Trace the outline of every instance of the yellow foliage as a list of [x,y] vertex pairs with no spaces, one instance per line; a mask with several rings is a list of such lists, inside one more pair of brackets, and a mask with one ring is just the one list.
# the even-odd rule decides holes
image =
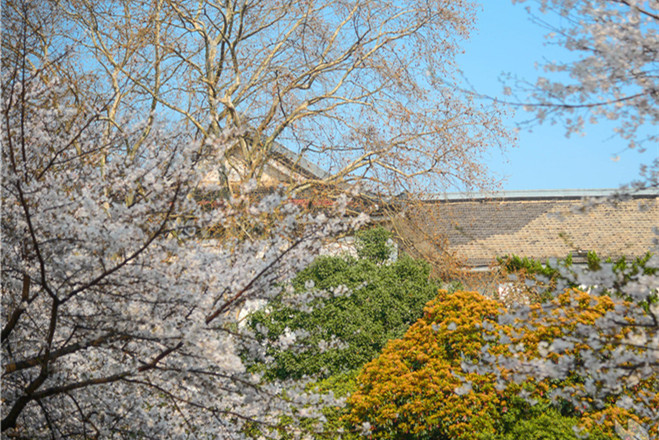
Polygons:
[[[387,437],[392,431],[402,434],[441,433],[455,439],[470,438],[474,431],[492,431],[492,418],[498,413],[501,395],[495,388],[493,377],[464,372],[461,366],[462,356],[477,357],[486,342],[482,338],[480,326],[485,319],[496,329],[501,329],[495,321],[499,311],[499,304],[474,292],[457,292],[450,294],[442,290],[437,298],[429,302],[424,310],[424,316],[408,330],[402,339],[390,341],[380,356],[365,366],[358,380],[358,389],[349,400],[351,411],[347,419],[356,426],[367,420],[374,428],[374,438]],[[460,395],[455,391],[463,385],[462,377],[470,382],[474,392]]]
[[[510,382],[506,389],[497,388],[494,374],[479,374],[463,370],[463,360],[480,359],[483,349],[494,355],[511,355],[511,346],[521,349],[519,356],[528,359],[543,357],[556,361],[566,355],[578,357],[581,350],[589,349],[584,345],[567,346],[559,352],[546,352],[550,342],[568,335],[579,326],[591,326],[615,306],[608,296],[592,296],[580,290],[569,289],[548,304],[531,306],[531,322],[526,321],[523,326],[502,326],[496,320],[502,311],[500,304],[477,293],[460,291],[450,294],[444,291],[426,305],[423,317],[408,329],[403,338],[390,341],[379,357],[365,366],[357,380],[358,389],[348,401],[350,411],[346,418],[347,422],[356,428],[368,421],[373,438],[401,438],[420,437],[429,438],[472,439],[476,433],[495,433],[497,420],[508,410],[510,400],[522,389],[535,398],[545,401],[552,390],[568,385],[579,391],[583,386],[583,378],[576,375],[560,382],[547,380],[540,381],[530,378],[520,386]],[[615,406],[613,400],[605,410],[596,410],[591,406],[573,408],[585,430],[596,429],[606,435],[612,434],[615,421],[623,423],[631,414]],[[624,392],[641,393],[658,385],[656,378]],[[511,340],[508,344],[496,343],[502,334]],[[508,377],[510,371],[498,369],[502,377]],[[620,338],[624,338],[628,330],[623,328]],[[649,423],[643,420],[633,417],[637,421]]]

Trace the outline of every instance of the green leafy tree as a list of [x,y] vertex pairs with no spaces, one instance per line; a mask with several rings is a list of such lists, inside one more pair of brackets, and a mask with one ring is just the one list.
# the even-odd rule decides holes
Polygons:
[[391,232],[380,226],[362,230],[357,233],[355,243],[358,257],[363,259],[367,259],[376,263],[381,263],[389,259],[394,249],[391,243],[392,236]]
[[[273,357],[274,361],[266,374],[273,378],[283,379],[314,375],[324,378],[356,369],[377,356],[388,340],[402,336],[409,326],[421,316],[424,303],[436,295],[439,284],[429,277],[430,269],[426,263],[404,256],[391,264],[382,265],[365,258],[360,259],[326,256],[322,256],[295,277],[289,289],[266,309],[257,311],[250,317],[249,324],[256,332],[257,338],[269,343],[268,355]],[[311,303],[310,307],[299,308],[297,300],[310,294],[317,296]],[[283,350],[278,342],[289,339],[295,341]]]

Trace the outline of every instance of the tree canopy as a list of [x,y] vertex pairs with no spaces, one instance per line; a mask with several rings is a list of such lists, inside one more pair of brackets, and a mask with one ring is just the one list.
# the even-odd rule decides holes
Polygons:
[[183,122],[188,138],[208,139],[230,131],[235,135],[221,161],[215,161],[222,179],[259,180],[268,161],[277,153],[277,142],[293,152],[293,164],[305,158],[319,164],[328,174],[319,181],[285,182],[294,188],[361,183],[373,189],[393,192],[453,184],[477,186],[487,182],[479,157],[489,147],[506,144],[507,138],[500,125],[496,109],[478,107],[469,97],[431,80],[429,75],[448,78],[455,74],[455,55],[474,24],[473,4],[466,0],[399,1],[269,0],[176,0],[66,1],[20,0],[3,7],[3,55],[7,74],[24,62],[35,69],[48,60],[43,75],[56,76],[67,82],[71,105],[82,102],[97,104],[110,131],[122,126],[127,117],[145,121],[145,134],[158,117]]

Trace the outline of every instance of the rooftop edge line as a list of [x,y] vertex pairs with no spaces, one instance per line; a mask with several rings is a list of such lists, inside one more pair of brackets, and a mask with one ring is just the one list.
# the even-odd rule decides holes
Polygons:
[[621,195],[635,197],[655,197],[659,196],[659,188],[655,188],[639,190],[630,190],[627,192],[617,188],[612,189],[556,189],[500,191],[439,193],[422,196],[421,200],[426,201],[468,201],[491,200],[507,200],[522,199],[531,200],[536,199],[540,200],[555,199],[576,199],[592,197],[608,197],[617,195]]

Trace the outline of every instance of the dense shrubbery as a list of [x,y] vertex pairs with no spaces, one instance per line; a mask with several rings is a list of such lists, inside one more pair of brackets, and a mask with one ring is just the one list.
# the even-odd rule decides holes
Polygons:
[[[390,233],[380,227],[358,234],[356,242],[359,258],[322,256],[297,275],[279,297],[265,308],[252,314],[248,321],[257,338],[269,346],[267,353],[274,361],[265,368],[263,364],[247,359],[253,370],[262,370],[268,379],[293,379],[313,375],[317,380],[313,388],[322,393],[330,392],[338,398],[348,397],[355,389],[355,381],[361,367],[378,355],[388,340],[400,337],[423,314],[423,305],[437,294],[439,283],[430,278],[430,265],[403,255],[395,261],[384,264],[391,257]],[[323,409],[326,419],[324,427],[325,435],[334,436],[345,429],[345,408],[334,406]],[[288,341],[288,348],[275,348],[270,342]],[[351,436],[350,432],[343,432],[342,437]],[[305,300],[310,296],[316,298],[311,301]]]
[[[565,392],[578,394],[596,385],[576,370],[571,374],[572,360],[587,362],[588,346],[560,346],[561,337],[591,327],[615,306],[608,296],[594,297],[577,290],[568,290],[549,303],[553,312],[548,315],[540,305],[532,305],[529,314],[537,319],[537,326],[528,325],[523,332],[514,328],[514,321],[506,324],[500,320],[500,304],[476,293],[458,292],[451,294],[443,292],[426,306],[423,318],[413,325],[402,338],[390,342],[379,357],[365,366],[357,380],[357,390],[349,399],[350,415],[346,418],[355,432],[365,428],[374,438],[401,439],[471,439],[475,438],[503,440],[516,438],[533,439],[575,439],[577,434],[589,434],[591,439],[613,439],[615,422],[623,423],[631,418],[648,426],[649,420],[637,417],[633,412],[616,406],[613,398],[593,405],[576,406]],[[490,356],[511,356],[514,349],[528,359],[548,358],[553,360],[556,378],[543,377],[541,381],[530,380],[512,370],[483,371],[474,367],[471,362]],[[639,382],[635,388],[622,388],[618,397],[648,394],[658,386],[655,377]]]
[[[369,260],[326,256],[318,259],[294,278],[291,289],[283,293],[279,301],[271,303],[267,309],[258,311],[250,318],[250,324],[257,332],[257,336],[265,341],[290,337],[292,342],[288,350],[271,349],[268,354],[276,360],[267,374],[280,378],[297,378],[307,375],[319,375],[325,377],[359,368],[378,354],[388,340],[401,336],[412,323],[421,316],[423,304],[436,295],[438,285],[429,278],[429,265],[405,256],[388,265],[379,265]],[[311,308],[302,309],[289,301],[310,289],[327,292],[311,302]]]
[[[270,349],[274,367],[265,371],[267,376],[284,379],[315,375],[321,380],[314,385],[321,391],[332,391],[337,397],[348,397],[348,408],[326,408],[325,435],[343,431],[343,439],[366,433],[372,438],[394,439],[575,440],[586,434],[590,440],[618,440],[614,427],[632,420],[651,428],[650,418],[618,405],[621,399],[655,398],[652,389],[658,388],[657,376],[646,376],[633,387],[626,386],[584,406],[573,396],[585,396],[603,385],[583,367],[601,352],[615,357],[616,342],[632,336],[631,327],[623,328],[620,334],[600,336],[611,343],[594,350],[585,343],[563,343],[576,334],[600,331],[598,324],[611,312],[623,306],[649,309],[648,303],[622,302],[616,287],[657,271],[648,261],[650,256],[632,261],[601,261],[594,253],[589,254],[587,271],[610,269],[614,282],[592,294],[578,290],[572,275],[582,269],[567,259],[550,266],[514,257],[502,262],[509,273],[523,274],[528,280],[541,276],[546,278],[542,288],[568,286],[562,293],[525,307],[524,326],[508,318],[500,303],[472,292],[437,292],[438,284],[429,279],[428,265],[405,256],[390,264],[383,264],[391,249],[385,246],[388,235],[377,230],[357,240],[362,258],[322,257],[300,273],[278,300],[250,317],[250,324],[262,341],[291,340],[288,349]],[[475,366],[485,359],[519,358],[548,362],[551,373],[531,380],[518,365],[506,364],[494,371]],[[318,296],[308,309],[299,309],[294,299],[311,291]],[[423,311],[419,305],[432,298]],[[639,356],[649,355],[640,348]]]
[[[453,294],[443,292],[426,306],[423,318],[413,325],[402,338],[390,342],[379,357],[365,366],[358,380],[358,389],[349,400],[351,411],[348,419],[357,429],[361,426],[369,427],[374,438],[408,438],[463,439],[470,438],[476,430],[494,432],[493,422],[502,404],[502,394],[494,388],[494,382],[491,378],[468,373],[461,368],[462,356],[477,357],[485,343],[478,324],[489,317],[491,324],[495,325],[493,320],[498,313],[498,303],[471,292],[457,292]],[[458,393],[463,384],[462,377],[470,381],[475,393]]]
[[[520,401],[520,408],[514,408],[501,415],[497,421],[500,431],[495,434],[482,434],[479,440],[581,440],[574,428],[579,422],[578,418],[564,415],[554,408],[545,404],[530,406],[524,401]],[[589,435],[590,440],[609,439],[613,440],[613,437],[605,437]]]
[[649,251],[646,255],[632,259],[622,257],[615,259],[610,257],[602,258],[593,251],[586,253],[585,264],[580,267],[574,264],[572,254],[568,254],[564,259],[543,262],[515,255],[504,256],[497,259],[500,267],[505,275],[517,277],[521,284],[526,283],[527,290],[531,297],[543,301],[553,298],[552,293],[558,289],[579,287],[578,272],[593,272],[601,270],[605,266],[609,266],[618,278],[610,287],[609,293],[620,292],[621,287],[638,275],[655,275],[659,273],[659,269],[647,264],[652,255]]

